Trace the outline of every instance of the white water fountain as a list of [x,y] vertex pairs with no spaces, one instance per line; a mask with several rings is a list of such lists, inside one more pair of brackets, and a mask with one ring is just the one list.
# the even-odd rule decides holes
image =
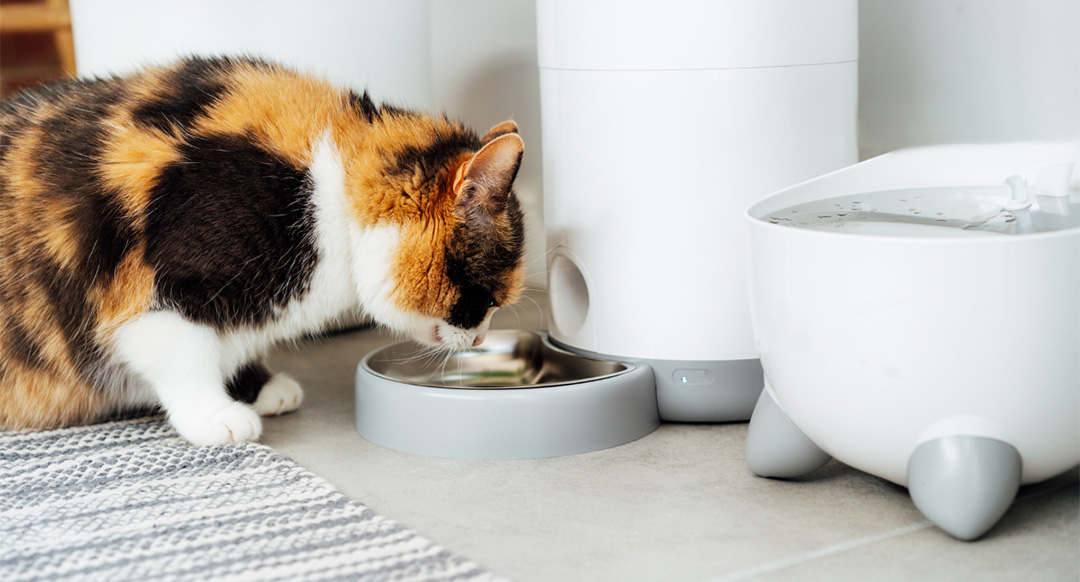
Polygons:
[[955,538],[974,539],[986,532],[1009,507],[1020,485],[1048,479],[1080,464],[1080,193],[1070,181],[1080,146],[1070,143],[932,147],[894,152],[777,193],[751,206],[747,215],[751,236],[751,279],[754,326],[767,384],[751,419],[746,449],[749,467],[760,476],[793,477],[813,471],[832,458],[909,488],[918,509]]

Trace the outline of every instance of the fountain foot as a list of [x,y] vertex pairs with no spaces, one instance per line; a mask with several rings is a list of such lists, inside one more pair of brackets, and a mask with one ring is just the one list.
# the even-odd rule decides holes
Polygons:
[[767,385],[759,397],[749,424],[746,445],[746,455],[747,463],[752,472],[761,477],[790,478],[807,474],[821,467],[832,458],[809,439],[801,430],[797,428],[770,395]]
[[1021,457],[1013,446],[995,439],[967,436],[950,436],[926,442],[918,446],[910,457],[907,470],[909,491],[914,502],[920,511],[936,525],[954,537],[967,541],[980,537],[994,525],[1011,505],[1018,491],[1021,475]]

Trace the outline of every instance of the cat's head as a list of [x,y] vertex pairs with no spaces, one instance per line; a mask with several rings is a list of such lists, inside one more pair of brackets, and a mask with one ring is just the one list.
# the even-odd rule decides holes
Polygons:
[[[515,302],[524,288],[524,218],[512,186],[520,165],[524,146],[513,121],[497,125],[483,137],[455,123],[404,112],[383,112],[380,131],[392,136],[391,155],[379,155],[379,171],[366,174],[365,191],[375,194],[376,215],[371,226],[363,230],[353,254],[375,252],[381,265],[366,265],[374,271],[357,273],[363,306],[377,321],[426,345],[451,351],[481,344],[495,309]],[[357,270],[367,268],[354,260]]]

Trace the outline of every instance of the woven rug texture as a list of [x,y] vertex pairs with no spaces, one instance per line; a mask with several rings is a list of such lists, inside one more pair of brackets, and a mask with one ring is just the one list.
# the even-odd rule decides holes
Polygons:
[[466,558],[458,556],[340,493],[324,480],[260,443],[196,447],[181,439],[160,415],[53,431],[0,433],[0,580],[7,582],[72,580],[320,580],[483,581],[500,579]]

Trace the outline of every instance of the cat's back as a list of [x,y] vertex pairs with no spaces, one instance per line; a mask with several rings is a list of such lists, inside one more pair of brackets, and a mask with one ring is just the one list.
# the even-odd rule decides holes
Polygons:
[[[276,259],[251,261],[250,250],[263,237],[279,240],[283,231],[298,248],[306,244],[299,232],[303,204],[295,204],[313,143],[339,109],[349,106],[347,97],[324,82],[256,59],[190,59],[119,78],[64,81],[25,92],[0,103],[0,387],[29,401],[45,395],[44,385],[50,385],[52,406],[37,402],[42,411],[74,401],[61,424],[89,417],[95,395],[90,388],[108,366],[111,332],[172,294],[203,311],[186,315],[212,323],[251,321],[264,315],[280,297],[242,313],[221,307],[221,295],[202,294],[182,286],[192,279],[216,285],[219,291],[234,281],[255,280],[277,266]],[[220,181],[251,177],[234,173],[240,167],[257,177],[272,177],[254,188],[236,187],[237,196],[264,203],[219,199]],[[245,249],[203,238],[215,233],[247,237]],[[15,407],[0,410],[0,427],[42,424],[12,417]],[[262,232],[237,231],[238,225],[261,224]],[[297,280],[302,272],[273,275]],[[201,220],[216,212],[222,214],[217,222]],[[203,231],[190,232],[197,223]]]
[[[242,135],[302,162],[308,157],[313,134],[339,111],[344,97],[340,91],[323,80],[266,61],[244,58],[188,58],[168,66],[149,68],[128,76],[100,79],[59,81],[26,91],[0,102],[0,163],[9,172],[17,173],[22,166],[66,168],[103,179],[121,190],[125,184],[120,166],[164,161],[153,156],[196,137]],[[4,189],[9,195],[21,185],[8,180]],[[131,155],[141,148],[143,156]]]
[[[43,259],[68,267],[85,266],[90,280],[114,273],[125,253],[144,242],[145,220],[165,175],[194,156],[211,159],[263,151],[293,170],[302,171],[310,161],[312,144],[347,99],[327,83],[268,62],[243,58],[189,58],[165,67],[150,68],[129,76],[96,80],[71,80],[45,85],[0,102],[0,210],[3,238],[0,250],[8,267],[26,266],[21,259]],[[0,287],[13,279],[0,272]]]
[[[350,93],[343,93],[322,80],[268,62],[243,58],[189,58],[165,67],[150,68],[127,77],[59,82],[20,94],[0,105],[0,305],[8,314],[22,309],[88,303],[72,316],[116,312],[113,320],[145,308],[150,298],[150,280],[163,278],[159,262],[183,260],[169,244],[171,236],[184,237],[183,227],[207,224],[200,234],[231,231],[258,218],[244,213],[280,214],[282,204],[293,206],[316,140],[350,103]],[[35,293],[60,280],[65,287],[50,294]],[[231,264],[222,264],[221,273],[236,276]],[[244,180],[248,183],[234,185],[230,199],[228,183]],[[71,320],[94,321],[92,317],[67,317]],[[197,237],[184,246],[190,251]]]

